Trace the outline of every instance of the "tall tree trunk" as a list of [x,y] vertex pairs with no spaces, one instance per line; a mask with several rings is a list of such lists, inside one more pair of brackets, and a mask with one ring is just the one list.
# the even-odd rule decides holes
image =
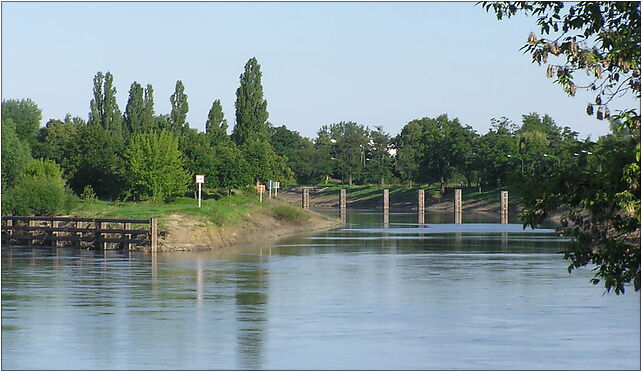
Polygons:
[[352,174],[349,174],[348,177],[348,186],[352,186],[353,185]]

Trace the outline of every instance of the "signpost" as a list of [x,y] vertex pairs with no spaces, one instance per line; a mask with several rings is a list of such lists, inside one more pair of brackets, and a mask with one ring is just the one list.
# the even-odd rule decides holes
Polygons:
[[195,175],[195,183],[198,184],[198,206],[200,209],[201,205],[201,199],[202,201],[201,195],[201,191],[202,187],[201,186],[204,182],[205,184],[205,175]]
[[257,184],[257,192],[259,192],[259,199],[261,203],[262,201],[262,195],[265,191],[265,185],[261,184]]
[[271,180],[268,180],[268,190],[270,200],[272,196],[272,191],[274,184],[275,183]]
[[280,182],[276,181],[275,180],[274,185],[275,192],[274,195],[275,197],[278,196],[278,190],[280,187]]

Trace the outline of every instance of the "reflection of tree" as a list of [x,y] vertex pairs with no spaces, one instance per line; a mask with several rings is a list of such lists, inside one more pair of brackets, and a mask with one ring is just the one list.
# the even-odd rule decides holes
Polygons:
[[262,259],[258,256],[253,256],[247,258],[255,262],[244,262],[237,273],[236,301],[237,309],[237,321],[240,323],[237,329],[237,348],[239,364],[239,369],[257,370],[261,369],[262,361],[262,348],[264,340],[263,335],[266,318],[267,292],[266,286],[267,282],[264,277],[265,273],[257,260]]

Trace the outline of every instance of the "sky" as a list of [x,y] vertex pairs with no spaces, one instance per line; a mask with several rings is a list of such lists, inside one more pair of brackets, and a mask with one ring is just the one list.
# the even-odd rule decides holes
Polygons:
[[519,50],[530,32],[539,31],[533,18],[519,17],[501,21],[471,2],[88,2],[2,2],[2,99],[32,98],[43,111],[43,125],[50,119],[62,119],[67,113],[87,119],[95,75],[99,71],[113,73],[119,106],[124,112],[131,83],[153,84],[156,114],[170,113],[169,98],[178,79],[183,81],[189,104],[188,123],[203,132],[208,112],[214,100],[220,99],[231,130],[234,123],[234,103],[240,75],[247,60],[255,56],[261,66],[264,95],[268,102],[269,120],[275,126],[283,125],[312,139],[321,126],[344,121],[353,121],[373,128],[379,125],[394,136],[411,120],[445,113],[472,127],[480,134],[488,132],[491,118],[507,117],[520,124],[522,115],[532,112],[549,115],[561,126],[567,126],[594,139],[608,132],[608,123],[586,116],[586,104],[595,98],[580,91],[576,97],[569,97],[545,75],[546,67],[532,63],[530,56]]

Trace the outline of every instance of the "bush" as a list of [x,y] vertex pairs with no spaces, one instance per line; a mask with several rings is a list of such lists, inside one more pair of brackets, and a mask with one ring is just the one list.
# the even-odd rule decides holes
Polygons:
[[278,220],[283,220],[291,222],[301,222],[305,221],[309,219],[309,215],[300,209],[293,206],[287,205],[277,205],[272,208],[273,216]]
[[54,215],[62,209],[65,203],[65,194],[63,189],[57,184],[56,179],[31,176],[25,176],[11,189],[7,191],[3,200],[3,210],[11,214],[18,215]]

